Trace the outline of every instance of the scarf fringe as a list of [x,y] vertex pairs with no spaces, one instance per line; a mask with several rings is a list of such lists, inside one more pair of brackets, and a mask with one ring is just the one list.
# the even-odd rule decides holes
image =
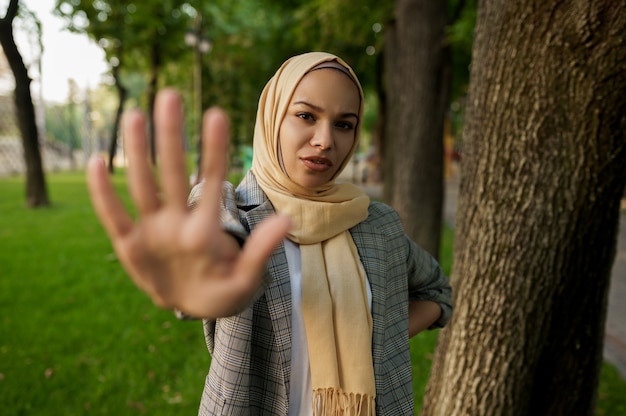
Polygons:
[[375,397],[367,394],[355,393],[347,393],[340,389],[330,388],[321,388],[313,391],[313,416],[376,416]]

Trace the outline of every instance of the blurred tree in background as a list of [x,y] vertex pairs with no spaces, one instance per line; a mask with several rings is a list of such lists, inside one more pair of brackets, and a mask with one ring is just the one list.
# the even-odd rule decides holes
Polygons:
[[[0,18],[0,44],[6,56],[15,80],[14,96],[17,116],[17,122],[22,138],[24,160],[26,168],[26,200],[27,206],[32,208],[46,206],[50,203],[44,174],[40,148],[39,133],[36,121],[35,109],[30,90],[31,80],[27,68],[15,42],[13,31],[14,22],[20,9],[18,0],[11,0],[7,7],[4,17]],[[26,9],[22,9],[22,13],[27,16],[27,20],[34,25],[34,29],[38,34],[36,39],[41,39],[40,23],[35,16]]]

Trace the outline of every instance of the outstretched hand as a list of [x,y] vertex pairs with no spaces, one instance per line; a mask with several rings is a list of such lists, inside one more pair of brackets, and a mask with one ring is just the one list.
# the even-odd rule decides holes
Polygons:
[[134,221],[114,191],[102,160],[93,158],[88,165],[88,184],[93,206],[111,241],[120,261],[136,285],[150,296],[157,305],[166,308],[176,308],[189,315],[199,318],[214,318],[232,315],[246,306],[261,284],[266,262],[274,248],[285,236],[290,225],[288,218],[278,216],[272,217],[256,228],[242,249],[234,237],[223,231],[220,219],[222,184],[225,175],[229,124],[227,116],[222,110],[212,109],[206,112],[203,121],[203,156],[201,200],[193,210],[187,207],[188,183],[182,138],[183,126],[182,104],[179,95],[174,90],[164,90],[157,95],[154,114],[156,143],[159,154],[159,185],[153,174],[148,157],[144,115],[136,110],[126,113],[123,122],[123,132],[129,160],[128,181],[131,196],[139,215]]

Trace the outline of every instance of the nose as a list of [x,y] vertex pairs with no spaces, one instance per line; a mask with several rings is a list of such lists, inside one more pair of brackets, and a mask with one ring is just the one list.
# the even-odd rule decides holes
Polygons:
[[332,148],[334,141],[333,135],[332,128],[324,123],[320,123],[316,129],[310,143],[314,147],[319,148],[323,150],[328,150]]

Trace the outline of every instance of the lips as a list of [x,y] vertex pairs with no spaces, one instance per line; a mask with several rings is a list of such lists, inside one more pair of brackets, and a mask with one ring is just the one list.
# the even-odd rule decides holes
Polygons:
[[319,172],[325,172],[333,167],[332,161],[327,158],[318,156],[308,156],[306,157],[301,157],[300,159],[307,168],[314,171]]

